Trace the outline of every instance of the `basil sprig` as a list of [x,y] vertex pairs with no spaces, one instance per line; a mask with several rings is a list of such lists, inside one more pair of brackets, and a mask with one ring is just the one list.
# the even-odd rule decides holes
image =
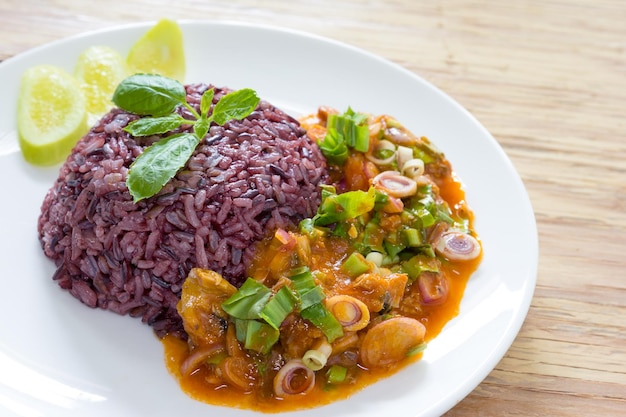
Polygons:
[[[163,187],[189,159],[198,145],[207,133],[212,122],[221,126],[231,120],[240,120],[248,116],[257,106],[260,100],[255,91],[247,88],[235,91],[225,95],[213,106],[213,111],[209,114],[214,96],[214,88],[209,89],[202,95],[199,114],[186,100],[186,92],[184,86],[178,81],[155,74],[135,74],[122,81],[118,86],[113,96],[113,102],[121,109],[144,117],[130,123],[124,130],[136,137],[166,134],[184,125],[192,125],[192,130],[188,133],[181,133],[169,135],[148,147],[135,160],[131,165],[127,177],[126,184],[135,203],[158,193]],[[185,119],[174,111],[181,106],[189,110],[194,119]]]

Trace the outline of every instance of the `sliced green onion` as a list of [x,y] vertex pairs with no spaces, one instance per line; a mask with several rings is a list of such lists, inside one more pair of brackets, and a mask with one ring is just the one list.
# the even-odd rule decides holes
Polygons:
[[380,232],[379,219],[375,217],[367,223],[364,228],[360,235],[361,240],[356,246],[355,244],[355,249],[362,253],[366,253],[369,251],[384,252],[382,244],[384,235]]
[[389,196],[385,193],[378,190],[375,190],[375,202],[376,208],[384,206],[389,200]]
[[271,290],[253,279],[248,278],[235,294],[230,297],[222,304],[222,308],[231,316],[240,319],[255,319],[260,318],[260,313],[264,308],[271,295]]
[[327,130],[326,135],[318,144],[323,154],[329,163],[340,166],[344,165],[348,157],[349,152],[347,144],[343,136],[335,130]]
[[291,275],[290,277],[293,283],[300,302],[300,310],[304,310],[312,305],[319,303],[326,297],[321,287],[318,287],[310,270],[306,265],[295,269],[291,271]]
[[347,146],[351,147],[360,152],[367,152],[369,147],[369,128],[366,122],[368,117],[363,114],[354,112],[350,107],[343,115],[334,114],[329,115],[327,121],[327,132],[333,132],[344,139]]
[[297,268],[291,271],[291,278],[300,301],[300,310],[303,310],[315,304],[317,304],[324,300],[325,296],[323,289],[316,284],[313,275],[308,267],[304,266],[304,267]]
[[352,277],[356,277],[360,275],[369,271],[371,266],[369,262],[361,254],[357,252],[353,252],[344,262],[342,265],[342,269],[346,272]]
[[236,319],[235,322],[236,337],[238,341],[242,342],[240,343],[245,343],[247,332],[247,324],[249,320],[242,320]]
[[309,350],[303,355],[302,360],[305,365],[308,368],[314,371],[322,369],[326,364],[329,357],[332,352],[332,346],[325,340],[321,341],[323,342],[317,344],[314,348]]
[[295,308],[297,300],[291,290],[287,287],[282,287],[267,303],[261,312],[260,317],[264,319],[269,325],[278,330],[280,326],[285,319]]
[[384,239],[383,244],[385,251],[390,258],[395,258],[400,252],[406,248],[406,246],[403,241],[399,238],[398,234],[390,234]]
[[374,251],[373,251],[369,253],[368,253],[365,259],[370,262],[374,263],[378,267],[382,266],[383,262],[384,256],[382,253]]
[[311,306],[301,311],[301,317],[308,320],[321,330],[331,344],[336,338],[343,336],[343,328],[339,322],[329,311],[323,304],[319,303]]
[[391,158],[395,156],[395,153],[393,149],[381,149],[377,151],[376,150],[375,157],[378,159],[382,160],[386,160],[387,158]]
[[357,126],[356,129],[355,141],[354,145],[354,149],[360,152],[367,152],[369,148],[369,127],[366,125],[362,126]]
[[431,194],[433,189],[429,189],[429,194],[426,196],[418,200],[418,203],[422,205],[421,206],[429,211],[434,211],[436,205],[434,200]]
[[353,219],[372,210],[376,201],[376,191],[372,186],[367,192],[359,190],[351,191],[340,194],[332,193],[330,189],[322,190],[322,200],[317,213],[313,218],[314,226],[323,226],[342,221]]
[[425,255],[415,255],[410,259],[406,261],[401,264],[402,270],[408,275],[409,279],[413,281],[418,278],[421,273],[426,272],[439,272],[438,266],[434,263],[432,258]]
[[421,253],[431,258],[434,258],[436,255],[434,250],[430,244],[425,244],[427,245],[424,245],[419,248],[420,252]]
[[328,370],[326,374],[327,382],[331,384],[339,384],[344,382],[346,378],[347,374],[347,368],[339,365],[332,365]]
[[301,221],[299,225],[299,232],[304,235],[308,236],[311,239],[315,239],[319,237],[322,237],[325,233],[323,230],[315,226],[312,218],[306,218]]
[[298,294],[308,291],[316,286],[314,278],[310,270],[307,266],[303,266],[290,270],[290,278],[294,285],[295,289]]
[[383,266],[392,265],[397,264],[400,260],[399,256],[397,255],[396,255],[392,257],[387,255],[383,257],[382,267]]
[[417,215],[420,221],[423,228],[426,228],[432,226],[436,221],[435,217],[434,217],[430,211],[425,208],[418,210]]
[[308,320],[321,330],[326,336],[331,343],[334,339],[343,335],[343,330],[341,325],[336,319],[321,302],[325,297],[322,288],[316,285],[312,273],[308,267],[304,266],[292,270],[290,276],[297,294],[300,300],[300,313],[301,317]]
[[422,343],[412,348],[407,352],[406,356],[408,357],[413,356],[417,354],[422,353],[427,347],[427,343],[425,342]]
[[402,233],[408,247],[417,247],[422,245],[423,241],[422,237],[420,233],[417,229],[413,228],[407,228],[402,230]]
[[454,219],[451,216],[451,214],[447,205],[443,204],[438,204],[436,209],[437,217],[438,219],[447,223],[452,224],[454,223]]
[[315,304],[319,303],[325,299],[325,294],[320,286],[316,286],[303,292],[299,293],[300,297],[300,308],[303,310]]
[[326,365],[327,358],[324,354],[317,350],[308,350],[303,356],[302,360],[305,365],[308,368],[314,371],[320,370]]
[[236,331],[237,339],[244,344],[244,349],[252,350],[264,354],[268,353],[272,347],[278,340],[280,334],[278,330],[266,323],[255,320],[236,320]]

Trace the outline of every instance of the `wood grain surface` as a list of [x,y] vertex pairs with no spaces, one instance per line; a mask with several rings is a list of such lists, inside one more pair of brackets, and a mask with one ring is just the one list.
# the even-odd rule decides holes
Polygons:
[[0,0],[0,61],[39,45],[80,33],[126,23],[164,18],[247,21],[303,30],[348,43],[395,61],[439,87],[468,109],[492,133],[513,162],[528,190],[538,223],[540,252],[537,288],[524,326],[505,357],[474,391],[445,415],[452,416],[626,416],[626,3],[622,0],[522,0],[504,1],[454,0],[425,2],[409,0],[293,0],[289,1],[111,0],[104,2],[73,0]]

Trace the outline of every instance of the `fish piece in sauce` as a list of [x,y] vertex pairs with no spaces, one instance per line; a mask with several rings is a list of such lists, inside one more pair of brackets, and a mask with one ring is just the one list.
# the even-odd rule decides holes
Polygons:
[[184,284],[181,298],[177,305],[177,309],[183,321],[184,329],[189,337],[189,341],[194,347],[211,346],[224,340],[228,325],[227,314],[221,307],[222,303],[238,290],[219,274],[213,271],[194,268],[190,272]]

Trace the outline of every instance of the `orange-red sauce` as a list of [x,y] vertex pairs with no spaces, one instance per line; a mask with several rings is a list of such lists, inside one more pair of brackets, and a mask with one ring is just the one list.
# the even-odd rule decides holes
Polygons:
[[[187,376],[182,376],[180,370],[181,363],[188,353],[187,343],[175,337],[170,336],[163,339],[167,367],[171,374],[175,376],[184,392],[193,398],[210,404],[268,412],[278,412],[315,407],[346,398],[365,387],[391,375],[419,358],[421,354],[415,355],[387,368],[366,370],[359,367],[351,378],[352,383],[329,386],[322,378],[316,378],[316,387],[311,392],[288,399],[276,399],[271,393],[271,387],[246,393],[226,385],[214,386],[206,381],[207,373],[202,369]],[[441,305],[423,305],[418,302],[419,297],[410,295],[419,291],[417,284],[409,284],[403,304],[402,314],[419,319],[426,327],[426,340],[431,340],[439,334],[446,323],[459,313],[459,307],[468,279],[480,262],[480,257],[472,261],[445,263],[442,267],[449,278],[449,290],[447,300]],[[465,194],[459,182],[452,176],[439,184],[441,194],[454,212],[463,211],[467,217],[468,211],[465,202]],[[317,255],[319,266],[331,266],[338,263],[343,256],[342,251],[348,249],[338,241],[330,244],[332,249]],[[252,277],[256,267],[266,264],[262,249],[250,270]],[[335,285],[341,286],[342,279],[337,279]]]

